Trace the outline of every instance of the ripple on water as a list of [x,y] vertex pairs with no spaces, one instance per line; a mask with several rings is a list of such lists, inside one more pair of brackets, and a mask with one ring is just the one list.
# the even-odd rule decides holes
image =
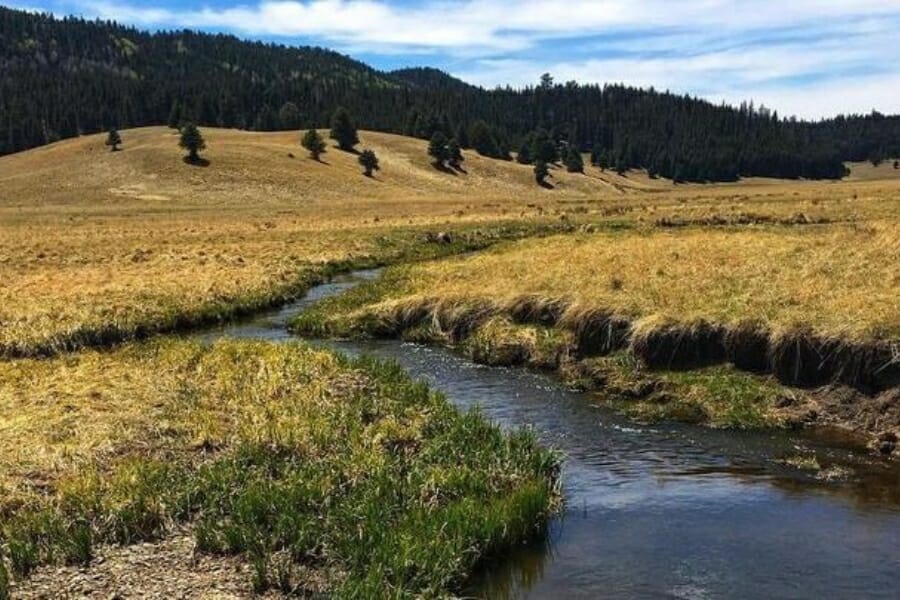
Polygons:
[[[470,592],[477,597],[566,598],[714,598],[727,597],[894,598],[900,583],[900,555],[896,551],[900,533],[900,480],[896,467],[872,461],[864,455],[810,436],[780,432],[735,432],[672,424],[649,427],[637,424],[595,404],[590,395],[573,392],[550,377],[524,370],[478,366],[444,349],[394,341],[334,342],[311,342],[354,355],[365,353],[399,362],[415,377],[428,382],[462,409],[476,408],[504,428],[532,427],[541,440],[564,453],[564,509],[549,525],[546,537],[517,549],[488,566],[473,580]],[[353,286],[354,277],[314,288],[302,301],[243,323],[215,329],[200,336],[208,342],[222,336],[277,340],[290,339],[283,327],[291,315],[313,302]],[[789,463],[795,457],[814,458],[819,470],[800,470]]]

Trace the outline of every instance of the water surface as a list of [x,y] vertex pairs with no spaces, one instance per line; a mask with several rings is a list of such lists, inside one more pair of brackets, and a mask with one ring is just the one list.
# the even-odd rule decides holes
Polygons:
[[[441,348],[391,341],[310,341],[352,355],[366,354],[398,361],[414,377],[428,382],[461,409],[478,408],[486,417],[506,428],[531,426],[542,441],[564,452],[564,511],[550,523],[547,539],[527,545],[489,564],[473,579],[469,595],[487,598],[900,598],[900,476],[896,465],[878,460],[832,437],[782,432],[732,432],[678,424],[639,425],[600,405],[591,394],[572,391],[550,376],[519,369],[483,367]],[[306,298],[288,307],[243,322],[206,331],[199,337],[209,340],[226,337],[290,340],[285,321],[303,307],[379,274],[368,270],[314,288]],[[800,460],[818,468],[799,469],[787,463]]]

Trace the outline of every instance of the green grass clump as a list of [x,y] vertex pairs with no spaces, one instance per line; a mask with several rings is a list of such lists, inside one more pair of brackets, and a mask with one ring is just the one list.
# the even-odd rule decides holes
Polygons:
[[407,286],[407,277],[408,267],[398,266],[385,269],[377,279],[363,282],[341,294],[324,299],[293,317],[289,324],[289,329],[293,332],[305,335],[319,337],[344,336],[377,334],[382,328],[375,313],[367,312],[357,312],[401,291]]
[[721,365],[689,370],[645,370],[628,352],[619,352],[608,356],[591,359],[581,366],[579,373],[593,380],[593,387],[601,389],[615,406],[630,415],[643,420],[674,420],[735,429],[751,429],[768,427],[779,424],[771,412],[777,400],[785,395],[794,393],[771,378],[741,371],[729,365]]
[[300,593],[307,588],[310,571],[336,597],[437,597],[458,591],[479,560],[540,533],[557,497],[558,457],[540,447],[528,431],[505,433],[474,412],[462,413],[426,386],[411,380],[399,366],[366,359],[349,359],[298,344],[227,342],[206,349],[182,341],[146,347],[165,364],[171,352],[187,361],[177,379],[178,398],[168,415],[183,433],[184,442],[202,440],[204,450],[173,446],[160,456],[131,456],[109,467],[80,473],[60,483],[55,495],[0,518],[0,542],[13,573],[22,578],[44,563],[89,564],[97,544],[128,544],[163,537],[177,522],[192,526],[199,551],[219,555],[241,555],[253,566],[253,586],[258,592],[271,588]]

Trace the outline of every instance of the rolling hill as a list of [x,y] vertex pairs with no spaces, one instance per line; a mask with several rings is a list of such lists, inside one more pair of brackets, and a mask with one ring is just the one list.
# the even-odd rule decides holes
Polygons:
[[526,142],[534,131],[542,128],[557,145],[602,154],[611,165],[623,169],[645,168],[664,176],[685,181],[728,181],[743,176],[838,178],[844,176],[843,162],[900,155],[900,118],[874,114],[813,123],[782,119],[775,113],[746,104],[739,107],[719,106],[694,98],[616,85],[553,84],[517,89],[484,90],[433,69],[421,68],[382,72],[353,59],[322,48],[282,46],[241,40],[232,36],[182,31],[150,33],[112,23],[34,14],[0,7],[0,116],[0,155],[114,127],[122,128],[194,121],[201,125],[264,131],[325,127],[337,105],[346,106],[362,128],[429,139],[438,130],[489,156],[506,157]]

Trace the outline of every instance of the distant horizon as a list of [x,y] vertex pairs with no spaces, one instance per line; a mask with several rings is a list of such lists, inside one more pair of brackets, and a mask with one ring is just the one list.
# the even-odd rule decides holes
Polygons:
[[784,117],[816,121],[841,115],[900,114],[900,64],[886,59],[894,49],[893,38],[900,25],[900,2],[803,0],[786,5],[765,0],[749,5],[731,0],[634,1],[525,0],[513,8],[496,0],[410,2],[406,0],[281,0],[244,4],[237,0],[211,0],[198,10],[184,10],[173,0],[132,0],[116,4],[102,0],[28,0],[2,4],[13,9],[112,21],[151,32],[186,29],[207,33],[227,33],[248,41],[272,42],[288,46],[319,46],[334,50],[382,71],[424,67],[435,68],[472,85],[486,88],[536,86],[542,73],[548,72],[560,83],[623,85],[695,97],[717,104],[764,106]]

